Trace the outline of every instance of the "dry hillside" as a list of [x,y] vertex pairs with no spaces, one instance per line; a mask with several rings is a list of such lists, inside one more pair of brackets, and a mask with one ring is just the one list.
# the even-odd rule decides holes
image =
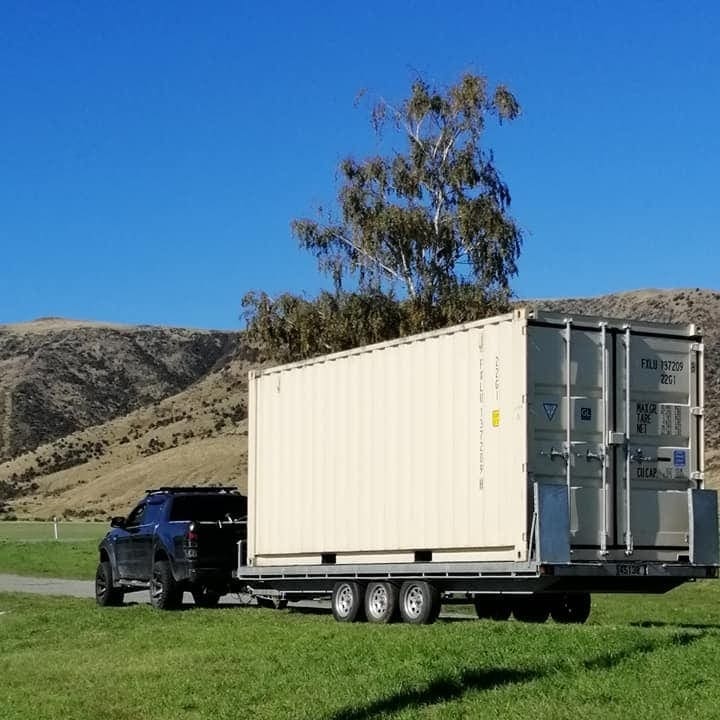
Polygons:
[[205,375],[233,351],[240,334],[164,327],[111,325],[54,319],[44,319],[34,322],[0,326],[0,461],[6,460],[46,442],[60,438],[80,429],[95,426],[178,392]]
[[[74,383],[67,383],[64,370],[56,379],[51,367],[46,366],[44,396],[53,400],[58,426],[64,421],[59,400],[64,392],[82,387],[80,407],[98,409],[104,403],[92,394],[96,386],[99,398],[131,396],[136,406],[149,397],[146,406],[88,428],[89,409],[78,413],[68,408],[73,426],[85,428],[53,440],[0,465],[0,507],[21,517],[48,517],[53,516],[104,518],[113,513],[123,513],[146,488],[165,484],[202,483],[230,483],[246,488],[247,456],[247,371],[255,362],[255,353],[244,344],[240,335],[146,328],[113,328],[84,325],[85,332],[94,329],[94,354],[76,341],[54,346],[60,368],[73,368]],[[706,338],[708,481],[714,486],[720,485],[720,312],[720,292],[697,290],[645,290],[586,299],[546,300],[535,303],[562,312],[606,315],[661,321],[692,321],[701,324]],[[175,353],[157,349],[144,382],[140,368],[113,376],[107,366],[119,373],[123,361],[107,362],[105,370],[97,371],[92,361],[115,354],[119,332],[148,341],[141,334],[155,330],[171,334],[166,340]],[[171,356],[173,367],[192,367],[198,376],[183,385],[184,389],[170,396],[158,379]],[[81,383],[82,370],[96,379],[90,387]],[[36,433],[43,432],[41,404],[33,416],[40,424]],[[131,392],[122,386],[130,377],[136,378]],[[201,359],[204,343],[211,343],[208,358]],[[214,356],[213,343],[226,343]],[[7,386],[8,380],[0,375],[0,388]],[[184,351],[191,355],[190,361],[182,357]],[[97,387],[115,383],[120,387]],[[123,340],[125,348],[134,341]],[[18,432],[10,422],[10,432]],[[129,362],[138,363],[131,354]]]
[[245,489],[247,470],[247,373],[252,363],[252,352],[248,350],[246,355],[239,351],[234,359],[182,392],[104,424],[76,432],[40,447],[0,466],[0,491],[5,480],[6,508],[21,517],[48,518],[54,516],[104,519],[110,514],[123,513],[148,488],[169,484],[233,484]]

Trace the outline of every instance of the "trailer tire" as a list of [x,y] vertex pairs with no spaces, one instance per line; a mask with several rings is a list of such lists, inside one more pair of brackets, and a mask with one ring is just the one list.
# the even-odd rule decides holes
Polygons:
[[367,620],[374,623],[386,624],[394,622],[399,618],[398,589],[395,584],[387,582],[372,582],[367,585],[365,596],[365,612]]
[[494,595],[483,595],[475,597],[474,604],[479,619],[491,619],[497,621],[507,621],[510,617],[512,611],[512,607],[508,598],[498,594]]
[[165,560],[159,560],[154,563],[150,583],[150,596],[151,604],[154,608],[164,610],[173,610],[179,608],[182,602],[182,589],[175,580],[172,573],[172,569],[169,562]]
[[586,622],[590,614],[591,608],[591,597],[590,593],[563,593],[552,598],[550,611],[553,620],[558,623],[567,624],[582,624]]
[[332,602],[332,614],[336,621],[341,622],[354,622],[364,620],[364,596],[363,589],[357,582],[351,581],[342,581],[335,584],[332,593],[331,604]]
[[109,561],[101,561],[97,568],[95,582],[95,591],[96,603],[100,606],[106,607],[122,605],[124,600],[124,592],[120,589],[113,587],[112,567]]
[[424,581],[405,581],[401,587],[400,594],[400,614],[403,621],[412,624],[430,624],[435,622],[439,616],[441,605],[440,594],[436,587]]
[[531,623],[542,623],[546,622],[550,614],[550,604],[544,596],[540,595],[528,595],[526,596],[517,596],[513,602],[513,614],[516,619],[522,622]]

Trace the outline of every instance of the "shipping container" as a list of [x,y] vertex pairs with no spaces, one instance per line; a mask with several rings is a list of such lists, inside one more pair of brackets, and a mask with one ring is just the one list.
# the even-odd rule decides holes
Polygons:
[[465,593],[467,598],[502,593],[532,594],[537,599],[595,590],[661,592],[692,578],[717,576],[718,556],[717,497],[703,486],[703,344],[698,326],[578,316],[521,308],[502,316],[250,373],[248,539],[237,575],[252,588],[281,593],[323,594],[349,583],[356,595],[368,594],[368,585],[410,578],[438,594]]

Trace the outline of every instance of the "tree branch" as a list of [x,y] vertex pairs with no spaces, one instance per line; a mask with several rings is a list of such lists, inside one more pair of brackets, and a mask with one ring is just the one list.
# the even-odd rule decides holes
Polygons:
[[337,239],[343,242],[366,258],[372,261],[388,274],[396,279],[400,280],[404,279],[398,272],[387,266],[378,259],[348,239],[338,233],[331,231],[331,234]]

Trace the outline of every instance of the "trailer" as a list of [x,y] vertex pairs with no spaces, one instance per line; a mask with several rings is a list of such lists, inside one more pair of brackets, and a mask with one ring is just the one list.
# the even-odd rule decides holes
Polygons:
[[716,491],[704,488],[703,346],[700,328],[693,324],[665,324],[602,317],[572,316],[525,307],[501,316],[250,373],[248,513],[248,536],[239,546],[237,583],[266,601],[329,597],[336,620],[434,622],[444,602],[474,602],[479,616],[533,621],[585,622],[590,611],[590,593],[663,593],[685,582],[718,577],[718,512]]

